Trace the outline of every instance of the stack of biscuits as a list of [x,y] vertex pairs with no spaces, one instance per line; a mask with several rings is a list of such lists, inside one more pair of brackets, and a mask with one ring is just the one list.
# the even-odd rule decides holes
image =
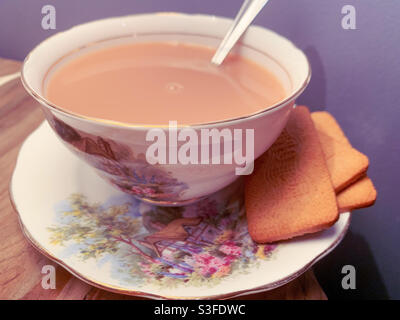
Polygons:
[[306,107],[298,106],[292,111],[286,127],[275,143],[261,156],[255,162],[254,172],[246,177],[245,190],[245,198],[246,212],[249,232],[254,241],[261,243],[269,243],[288,239],[305,234],[319,231],[331,226],[338,220],[340,213],[345,212],[372,205],[376,198],[376,191],[371,181],[366,174],[369,163],[368,159],[365,155],[353,148],[335,119],[327,112],[316,112],[310,113]]

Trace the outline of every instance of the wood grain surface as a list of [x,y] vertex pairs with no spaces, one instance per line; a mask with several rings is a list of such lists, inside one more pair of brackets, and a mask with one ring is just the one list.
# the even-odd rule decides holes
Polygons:
[[[67,271],[39,253],[29,244],[22,234],[18,221],[17,215],[11,204],[8,191],[10,178],[15,165],[18,151],[22,142],[44,119],[38,104],[26,93],[18,78],[0,86],[0,224],[0,299],[86,299],[90,300],[97,299],[142,299],[136,297],[126,296],[105,291],[89,285],[73,276]],[[237,299],[327,299],[312,271],[309,270],[297,279],[279,288],[262,293],[243,296]],[[56,269],[56,289],[43,289],[41,285],[42,277],[41,269],[45,265],[54,265]],[[21,66],[20,62],[0,58],[0,77],[17,72]]]

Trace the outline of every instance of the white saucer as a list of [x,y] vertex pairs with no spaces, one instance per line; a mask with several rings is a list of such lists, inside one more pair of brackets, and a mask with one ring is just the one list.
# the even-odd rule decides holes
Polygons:
[[93,170],[64,147],[47,124],[43,124],[29,136],[21,148],[10,186],[10,193],[24,232],[29,241],[41,252],[64,267],[76,276],[92,285],[108,290],[125,294],[156,298],[190,299],[227,298],[276,288],[296,278],[336,247],[347,231],[350,221],[350,213],[344,213],[333,227],[325,231],[282,243],[275,246],[261,246],[254,244],[248,235],[242,207],[241,186],[240,182],[199,203],[181,209],[156,207],[145,204],[113,188],[100,178]]

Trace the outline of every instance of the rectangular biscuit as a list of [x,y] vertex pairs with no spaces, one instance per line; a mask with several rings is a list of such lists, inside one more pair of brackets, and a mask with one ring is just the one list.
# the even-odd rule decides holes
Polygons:
[[339,215],[335,193],[330,178],[329,173],[319,139],[308,109],[304,107],[296,107],[291,114],[286,127],[281,135],[273,145],[261,156],[255,162],[254,172],[250,176],[246,176],[245,189],[245,202],[249,233],[254,241],[261,243],[272,242],[291,238],[296,236],[318,231],[329,227],[335,223]]
[[337,194],[337,199],[340,212],[345,212],[365,207],[372,206],[375,202],[377,196],[377,192],[371,180],[366,175],[359,180],[344,190]]
[[337,193],[341,191],[353,183],[361,177],[365,175],[369,165],[369,160],[364,154],[353,148],[334,118],[328,112],[314,112],[311,116],[316,127],[323,151],[325,155],[327,166],[331,176],[332,183]]
[[365,175],[369,165],[369,160],[365,155],[348,145],[337,141],[333,138],[322,131],[317,131],[325,157],[327,165],[336,194],[341,191],[364,175]]
[[[326,154],[331,153],[331,159],[326,161],[334,184],[338,192],[337,199],[340,212],[343,212],[373,205],[377,197],[377,193],[371,180],[362,173],[367,165],[366,160],[361,157],[356,155],[356,153],[349,150],[354,150],[349,141],[332,115],[325,111],[312,112],[312,118],[317,129],[322,146]],[[340,187],[340,171],[344,178],[346,174],[345,170],[352,174],[352,178],[342,180],[346,185],[353,180],[357,180],[344,189]],[[344,147],[338,147],[336,151],[333,147],[337,144],[329,140],[328,136],[344,146]],[[357,169],[355,158],[358,157],[361,164]],[[352,149],[345,150],[345,146]]]
[[326,111],[316,111],[311,113],[312,119],[317,130],[318,131],[324,132],[335,139],[339,142],[351,146],[351,144],[334,117],[330,113]]

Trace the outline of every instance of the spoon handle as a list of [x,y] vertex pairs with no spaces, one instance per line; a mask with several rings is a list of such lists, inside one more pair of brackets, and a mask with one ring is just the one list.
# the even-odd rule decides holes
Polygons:
[[248,27],[257,15],[269,0],[245,0],[226,35],[218,48],[211,61],[213,64],[220,65],[228,54],[237,41]]

